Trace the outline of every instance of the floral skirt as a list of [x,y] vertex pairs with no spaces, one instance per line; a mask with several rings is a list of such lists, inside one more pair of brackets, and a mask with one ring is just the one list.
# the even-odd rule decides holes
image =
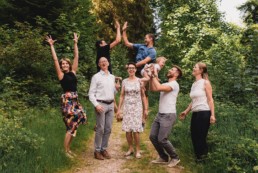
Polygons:
[[71,135],[76,136],[76,132],[78,127],[80,124],[84,124],[87,122],[87,118],[86,113],[78,101],[78,96],[77,92],[66,92],[66,93],[61,95],[61,109],[63,117],[63,120],[66,126],[67,130]]

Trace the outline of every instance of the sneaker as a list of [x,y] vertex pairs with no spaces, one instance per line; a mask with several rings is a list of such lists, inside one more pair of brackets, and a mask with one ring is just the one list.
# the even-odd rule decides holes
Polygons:
[[151,163],[158,164],[168,164],[168,161],[165,160],[159,157],[160,158],[155,159],[157,160],[152,160]]
[[173,167],[177,165],[180,161],[180,159],[172,159],[168,165],[168,167]]

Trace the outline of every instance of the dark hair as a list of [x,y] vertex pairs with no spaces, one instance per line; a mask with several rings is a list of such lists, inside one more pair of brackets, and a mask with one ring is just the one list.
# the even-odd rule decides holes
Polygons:
[[208,73],[206,64],[202,62],[198,62],[197,64],[200,70],[201,69],[202,70],[202,74],[201,74],[203,79],[208,80],[209,80],[208,77]]
[[133,65],[136,69],[136,63],[132,62],[128,62],[126,65],[126,67],[127,69],[129,65]]
[[96,41],[95,45],[98,50],[100,48],[100,44],[101,44],[103,40],[99,40],[97,41]]
[[177,65],[173,65],[173,67],[177,69],[178,73],[178,78],[177,76],[178,79],[182,77],[183,73],[181,68],[178,66]]
[[153,43],[154,46],[155,43],[155,35],[150,33],[146,34],[152,39]]

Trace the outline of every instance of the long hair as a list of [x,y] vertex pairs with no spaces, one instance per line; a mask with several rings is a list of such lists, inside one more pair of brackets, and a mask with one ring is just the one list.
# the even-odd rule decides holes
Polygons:
[[62,71],[63,71],[62,66],[62,62],[65,61],[69,64],[69,71],[72,71],[72,64],[69,58],[62,58],[61,60],[60,58],[59,64]]
[[203,79],[208,80],[209,80],[208,75],[207,67],[205,63],[201,62],[198,62],[197,64],[200,70],[201,69],[202,70],[202,74],[201,74]]

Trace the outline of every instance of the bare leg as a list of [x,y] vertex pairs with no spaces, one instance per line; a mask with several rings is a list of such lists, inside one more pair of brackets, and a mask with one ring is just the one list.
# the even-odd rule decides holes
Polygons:
[[66,132],[64,143],[64,147],[66,152],[70,151],[70,146],[72,139],[72,135],[68,132]]
[[126,138],[128,143],[129,149],[128,148],[128,153],[132,153],[133,151],[133,139],[132,132],[126,132]]
[[136,147],[136,157],[139,158],[141,157],[140,150],[140,136],[139,132],[134,132],[133,135],[134,135],[134,139]]

